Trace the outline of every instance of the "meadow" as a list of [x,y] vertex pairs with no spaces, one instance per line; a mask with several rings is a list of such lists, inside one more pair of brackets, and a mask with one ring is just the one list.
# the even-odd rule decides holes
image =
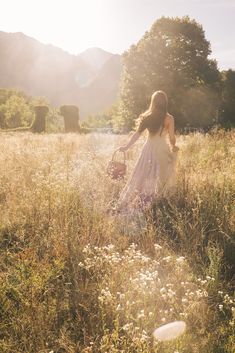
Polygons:
[[[235,258],[234,209],[235,134],[233,130],[215,129],[206,134],[196,133],[177,136],[177,143],[180,148],[177,164],[177,189],[175,195],[168,199],[157,200],[148,211],[130,216],[108,216],[106,212],[108,205],[113,205],[126,180],[113,181],[106,174],[107,164],[115,148],[125,143],[128,136],[94,133],[85,135],[71,134],[53,134],[37,135],[30,133],[1,133],[0,140],[0,352],[7,353],[134,353],[231,353],[235,351],[234,329],[235,322],[234,271]],[[176,320],[184,320],[187,326],[186,332],[176,340],[160,342],[153,338],[153,330],[161,325]],[[127,153],[128,177],[133,169],[146,137],[144,134]]]

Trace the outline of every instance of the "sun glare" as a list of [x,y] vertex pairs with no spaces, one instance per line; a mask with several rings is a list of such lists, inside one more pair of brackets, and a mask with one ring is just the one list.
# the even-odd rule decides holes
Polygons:
[[[17,31],[23,32],[45,43],[49,43],[62,48],[75,54],[87,48],[94,46],[103,46],[101,40],[104,42],[108,35],[109,22],[105,20],[108,18],[108,8],[106,0],[94,1],[89,0],[81,1],[70,0],[66,2],[62,1],[59,2],[54,0],[49,1],[43,0],[39,2],[24,0],[20,2],[13,0],[9,0],[4,6],[4,10],[5,16],[0,17],[2,26],[8,32]],[[12,30],[12,23],[15,25]],[[14,7],[14,12],[11,11]]]

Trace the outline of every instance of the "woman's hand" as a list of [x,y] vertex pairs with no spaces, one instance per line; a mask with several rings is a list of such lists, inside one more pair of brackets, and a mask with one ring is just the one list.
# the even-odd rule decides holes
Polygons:
[[126,150],[129,149],[125,146],[121,146],[115,151],[122,152],[128,151]]
[[124,152],[126,151],[137,141],[141,134],[137,131],[131,136],[131,137],[129,141],[126,145],[122,146],[121,146],[115,151]]
[[179,147],[177,146],[173,146],[172,148],[172,152],[177,152],[179,149]]

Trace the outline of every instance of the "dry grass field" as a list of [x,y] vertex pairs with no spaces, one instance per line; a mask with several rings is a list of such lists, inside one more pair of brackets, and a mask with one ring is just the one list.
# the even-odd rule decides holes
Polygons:
[[[106,174],[106,167],[114,149],[127,141],[127,136],[95,133],[85,135],[67,134],[36,135],[29,133],[1,133],[0,141],[0,353],[99,353],[149,353],[231,353],[235,351],[234,333],[235,317],[235,300],[233,296],[235,252],[234,225],[234,211],[235,133],[220,129],[207,134],[195,133],[178,137],[179,155],[177,166],[177,192],[170,200],[156,200],[151,209],[142,214],[111,217],[105,212],[109,204],[113,205],[126,181],[111,181]],[[174,341],[159,342],[152,337],[153,330],[161,325],[176,320],[184,320],[187,326],[186,333]],[[128,152],[128,177],[133,169],[145,139],[144,134]]]

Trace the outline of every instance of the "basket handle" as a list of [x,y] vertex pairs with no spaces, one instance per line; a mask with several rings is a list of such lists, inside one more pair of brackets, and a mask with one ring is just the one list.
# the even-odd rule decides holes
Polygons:
[[[115,154],[119,151],[117,150],[115,151],[114,152],[112,156],[112,162],[114,160]],[[124,159],[124,163],[126,163],[126,153],[127,152],[123,151]],[[120,150],[120,152],[121,152],[121,151]]]

